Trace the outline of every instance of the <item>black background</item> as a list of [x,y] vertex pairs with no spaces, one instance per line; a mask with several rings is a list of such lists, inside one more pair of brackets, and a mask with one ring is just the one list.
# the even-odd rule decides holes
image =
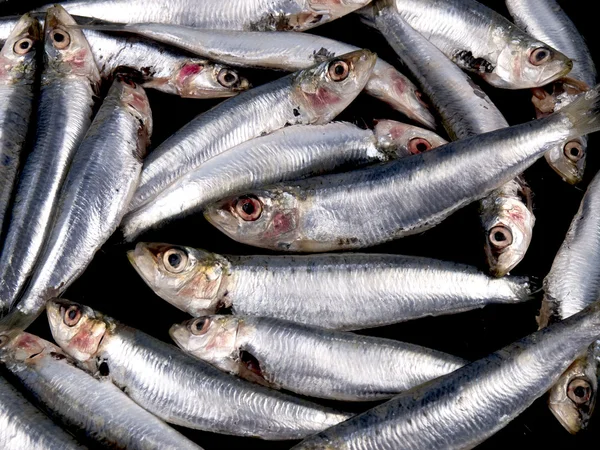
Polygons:
[[[184,321],[188,316],[157,297],[142,281],[128,262],[124,252],[132,245],[122,245],[115,236],[97,255],[83,276],[67,290],[65,297],[94,307],[123,322],[169,342],[168,330],[172,323]],[[527,304],[504,306],[491,306],[482,310],[451,316],[424,319],[398,325],[364,331],[363,333],[411,342],[451,353],[471,360],[480,358],[536,329],[535,317],[541,296]],[[598,137],[594,135],[590,140],[585,179],[579,186],[568,186],[549,167],[543,158],[524,174],[534,193],[534,211],[537,219],[531,246],[524,260],[511,274],[530,275],[541,281],[549,269],[587,186],[599,168]],[[476,207],[472,205],[458,212],[433,230],[367,250],[372,252],[420,255],[472,264],[486,270],[483,243]],[[588,430],[576,436],[569,435],[547,409],[545,395],[508,426],[481,445],[482,449],[505,448],[510,445],[561,449],[587,446],[597,447],[600,440],[600,419],[593,419]],[[193,246],[224,254],[265,254],[269,252],[233,242],[207,224],[200,214],[176,222],[162,229],[142,236],[142,240]],[[220,100],[185,100],[148,90],[154,117],[153,148],[198,114],[217,104]],[[398,65],[397,58],[382,36],[360,23],[357,17],[352,15],[315,29],[310,32],[371,49],[388,62]],[[494,89],[477,80],[506,117],[510,124],[522,123],[534,117],[529,91],[511,91]],[[293,442],[271,442],[206,433],[177,427],[207,450],[258,447],[265,449],[285,449],[292,446]],[[337,118],[370,127],[373,119],[386,118],[406,121],[401,114],[372,98],[363,94]],[[587,2],[576,1],[560,3],[586,39],[596,62],[600,61],[600,47],[596,38],[598,20]],[[3,6],[2,14],[21,13],[44,3],[39,1],[10,1]],[[279,73],[247,70],[245,74],[255,86],[281,76]],[[51,340],[45,317],[41,318],[28,330]],[[509,18],[503,0],[484,0],[485,4]],[[361,411],[368,407],[364,404],[337,404],[329,403],[340,408]]]

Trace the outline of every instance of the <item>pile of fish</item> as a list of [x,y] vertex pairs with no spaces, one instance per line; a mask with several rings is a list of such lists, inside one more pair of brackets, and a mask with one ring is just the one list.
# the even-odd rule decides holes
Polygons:
[[[532,239],[535,221],[531,189],[522,173],[542,157],[569,185],[583,181],[588,135],[600,130],[600,85],[585,41],[555,0],[505,0],[514,23],[475,0],[82,0],[41,7],[21,15],[0,18],[0,449],[67,449],[71,448],[190,449],[201,447],[172,426],[268,440],[296,440],[294,449],[467,449],[485,441],[549,391],[549,407],[561,424],[573,434],[587,427],[594,411],[600,367],[600,175],[592,181],[542,287],[529,277],[508,275],[524,258]],[[539,330],[475,362],[412,343],[358,334],[353,331],[469,311],[493,304],[511,305],[540,299]],[[168,330],[176,347],[90,307],[61,297],[86,270],[99,250],[107,246],[116,247],[156,295],[192,317]],[[437,227],[456,211],[478,203],[487,268],[424,257],[359,251]],[[172,235],[170,243],[144,242],[144,234],[175,222],[202,216],[232,241],[254,247],[256,254],[236,255],[196,248]],[[150,144],[154,124],[147,89],[195,100],[224,98],[164,141]],[[350,14],[383,36],[398,58],[387,62],[376,55],[378,48],[361,48],[305,31]],[[530,90],[537,119],[511,126],[479,85],[486,83],[493,89]],[[380,116],[374,126],[334,120],[364,91],[407,123]],[[47,318],[55,344],[24,330]],[[280,71],[274,80],[254,86],[254,69]],[[352,408],[324,406],[322,401],[369,402]]]

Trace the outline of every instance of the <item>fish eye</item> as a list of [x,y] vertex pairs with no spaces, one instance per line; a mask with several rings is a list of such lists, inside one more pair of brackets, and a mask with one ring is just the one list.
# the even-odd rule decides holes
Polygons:
[[417,154],[425,152],[433,148],[430,142],[423,138],[414,138],[409,141],[408,145],[408,149],[411,154]]
[[549,61],[551,57],[551,50],[545,47],[540,47],[533,50],[530,55],[529,58],[530,63],[534,65],[534,66],[538,66],[543,64]]
[[503,225],[499,225],[492,228],[489,232],[488,238],[490,243],[494,248],[498,250],[502,250],[512,244],[513,240],[513,236],[511,230],[507,227]]
[[80,320],[82,316],[80,307],[76,305],[73,305],[63,310],[63,321],[67,326],[72,327],[76,325]]
[[253,221],[257,220],[261,216],[263,208],[262,204],[260,200],[254,196],[245,196],[241,197],[236,201],[235,208],[236,213],[245,221]]
[[194,320],[190,323],[189,328],[192,334],[197,335],[202,335],[206,333],[207,332],[210,325],[210,319],[208,318],[199,318]]
[[582,378],[576,378],[569,383],[567,390],[567,394],[570,399],[575,403],[579,405],[584,404],[588,402],[592,396],[592,388],[589,382]]
[[239,83],[239,78],[238,74],[234,71],[227,69],[221,69],[218,74],[217,79],[220,84],[225,87],[232,87]]
[[185,269],[187,265],[188,259],[187,253],[180,249],[170,249],[163,254],[163,262],[165,267],[169,272],[174,273],[180,273]]
[[583,147],[580,142],[576,141],[570,141],[564,146],[563,151],[565,157],[571,161],[576,163],[582,159],[585,153]]
[[58,49],[64,49],[70,44],[71,40],[69,33],[62,29],[56,29],[51,31],[51,37],[54,47]]
[[337,82],[345,80],[349,74],[349,67],[347,63],[343,61],[339,60],[331,63],[328,68],[328,72],[329,76],[333,81]]
[[23,55],[27,54],[33,47],[33,40],[27,37],[21,39],[14,44],[13,50],[16,54]]

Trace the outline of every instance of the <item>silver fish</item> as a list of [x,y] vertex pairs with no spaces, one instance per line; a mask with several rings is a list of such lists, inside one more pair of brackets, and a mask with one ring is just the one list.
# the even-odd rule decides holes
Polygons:
[[308,439],[293,448],[297,450],[304,449],[366,449],[395,450],[470,449],[484,441],[508,424],[548,390],[579,352],[600,334],[600,303],[596,303],[577,315],[528,336],[486,357],[428,383],[400,394],[391,400]]
[[203,206],[239,192],[277,182],[330,172],[337,168],[362,165],[389,160],[397,156],[420,152],[445,143],[443,139],[432,132],[391,121],[384,121],[376,127],[375,132],[361,129],[349,123],[334,123],[323,125],[298,125],[284,128],[268,135],[247,141],[207,161],[196,169],[181,177],[150,201],[125,216],[121,225],[123,232],[130,240],[148,229],[157,227],[168,220],[202,210]]
[[[395,9],[412,27],[425,37],[461,68],[481,76],[486,82],[495,87],[509,89],[520,89],[542,86],[564,76],[571,70],[573,63],[569,58],[547,44],[532,37],[493,10],[474,0],[375,0],[373,8],[388,6]],[[364,10],[368,15],[371,7],[369,6]]]
[[120,23],[143,22],[171,23],[201,28],[255,31],[303,31],[336,19],[368,4],[370,0],[204,0],[200,1],[188,0],[105,0],[75,0],[60,3],[71,13]]
[[39,50],[41,38],[38,22],[25,14],[14,26],[0,53],[0,232],[2,231],[5,215],[8,210],[16,180],[23,149],[28,131],[29,122],[32,114],[34,98],[34,85],[36,80],[37,54]]
[[[109,25],[93,26],[99,30],[109,30],[133,33],[184,49],[200,56],[234,66],[263,68],[290,71],[300,70],[336,56],[358,50],[357,47],[316,35],[284,32],[249,32],[225,30],[209,30],[166,24],[147,23],[145,24]],[[365,92],[385,102],[408,117],[430,128],[435,128],[435,120],[421,98],[421,94],[410,80],[388,63],[378,58],[370,78],[365,87]]]
[[79,368],[75,367],[74,362],[57,347],[49,342],[28,333],[0,333],[0,359],[10,373],[27,389],[52,417],[57,419],[74,432],[114,448],[136,450],[193,450],[201,450],[201,448],[167,425],[162,421],[139,406],[109,381],[96,379]]
[[[361,169],[345,174],[336,174],[244,193],[242,197],[238,196],[220,201],[205,208],[205,217],[216,227],[235,240],[252,245],[276,250],[314,252],[366,247],[421,232],[438,224],[458,209],[489,194],[520,174],[557,142],[600,129],[599,86],[584,94],[577,100],[549,117],[531,122],[456,141],[428,152],[391,162],[379,167]],[[250,220],[232,208],[242,198],[253,203],[254,214]]]
[[297,439],[307,436],[347,419],[349,415],[254,384],[224,373],[213,367],[186,354],[177,348],[124,325],[85,306],[62,300],[52,300],[47,305],[48,316],[53,337],[66,353],[78,360],[91,373],[100,372],[128,394],[136,403],[166,421],[177,425],[220,433],[274,440]]
[[330,329],[349,330],[380,326],[432,315],[452,314],[482,307],[492,303],[517,303],[529,300],[531,292],[527,278],[517,277],[494,279],[470,266],[425,258],[395,255],[357,254],[341,254],[294,256],[223,256],[198,249],[162,244],[138,243],[134,251],[127,253],[130,261],[147,284],[162,298],[194,316],[212,314],[224,308],[231,308],[235,314],[280,318]]
[[14,311],[15,317],[26,316],[30,322],[42,311],[47,300],[63,293],[71,283],[77,279],[90,263],[94,255],[117,228],[136,187],[142,168],[142,163],[152,131],[152,117],[147,97],[143,89],[126,78],[117,76],[73,160],[62,190],[56,210],[54,226],[47,239],[47,243],[39,258],[29,283]]
[[[506,5],[515,22],[529,34],[547,43],[572,58],[574,65],[568,78],[555,81],[552,86],[552,93],[548,93],[545,89],[535,89],[533,99],[538,117],[542,117],[560,108],[569,103],[580,93],[588,89],[596,84],[596,69],[589,51],[583,38],[573,23],[555,0],[506,0]],[[587,137],[583,136],[556,147],[546,154],[546,158],[552,168],[568,182],[574,184],[581,181],[585,167]]]
[[458,369],[466,364],[465,360],[431,349],[387,339],[356,335],[351,333],[327,330],[277,319],[228,315],[224,316],[210,316],[196,319],[171,327],[170,334],[179,347],[193,355],[221,369],[246,379],[278,389],[282,388],[303,395],[335,400],[354,401],[369,401],[389,398],[396,394]]
[[[551,323],[571,316],[597,300],[600,296],[600,176],[596,175],[584,196],[579,209],[555,258],[550,271],[544,281],[545,294],[539,318],[540,327],[544,327]],[[597,400],[598,379],[600,374],[600,340],[587,350],[577,360],[561,377],[558,382],[550,391],[549,403],[550,409],[564,427],[571,433],[576,433],[587,427]]]
[[[143,86],[187,98],[196,98],[200,99],[211,98],[230,97],[251,87],[249,81],[232,68],[204,59],[190,57],[170,47],[162,46],[148,40],[112,35],[84,28],[83,32],[89,44],[103,79],[110,77],[116,68],[128,67],[139,71],[144,81]],[[0,41],[6,40],[11,24],[16,24],[18,18],[6,17],[0,19]],[[90,18],[74,17],[78,24],[89,22]],[[44,17],[39,13],[34,15],[43,23]]]
[[336,116],[360,93],[368,79],[377,57],[367,49],[343,55],[337,58],[300,71],[243,93],[218,105],[197,117],[156,148],[145,161],[139,187],[130,206],[130,211],[137,209],[180,177],[193,170],[209,159],[245,141],[293,124],[317,124],[329,122]]
[[36,450],[63,449],[67,450],[76,449],[84,449],[68,434],[55,424],[45,415],[31,404],[11,385],[4,378],[0,376],[0,447],[4,450]]
[[100,80],[100,76],[87,42],[81,31],[67,28],[75,21],[58,5],[48,10],[45,26],[45,66],[42,73],[42,83],[38,108],[37,131],[34,146],[24,166],[17,191],[10,224],[0,259],[0,311],[6,312],[6,308],[13,304],[33,269],[50,228],[60,189],[73,156],[91,122],[94,99]]

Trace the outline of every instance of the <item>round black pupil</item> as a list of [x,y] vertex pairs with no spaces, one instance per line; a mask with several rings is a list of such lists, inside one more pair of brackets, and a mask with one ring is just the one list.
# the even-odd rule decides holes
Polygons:
[[570,150],[570,154],[573,156],[578,156],[579,154],[579,149],[576,147],[572,147]]
[[68,315],[69,319],[73,320],[75,319],[77,315],[77,311],[75,310],[70,310],[68,313]]
[[28,41],[24,41],[20,43],[19,47],[23,50],[24,50],[28,49],[30,44],[29,43]]
[[168,260],[169,264],[173,267],[177,267],[181,262],[181,257],[179,254],[173,253],[168,256]]
[[54,35],[54,40],[57,42],[63,42],[65,40],[65,36],[61,33],[57,32]]
[[586,390],[584,387],[580,386],[579,386],[574,389],[574,393],[577,397],[582,398],[584,398],[586,395]]
[[235,76],[232,74],[231,73],[227,73],[224,77],[225,82],[230,83],[234,82],[235,80]]
[[247,201],[242,205],[242,209],[244,213],[248,215],[252,215],[254,213],[255,209],[253,202],[249,201]]
[[417,144],[417,150],[421,152],[423,152],[427,150],[427,146],[426,144],[422,142]]
[[541,61],[546,58],[548,54],[546,51],[542,50],[543,51],[538,51],[536,54],[536,59],[537,61]]
[[205,321],[197,321],[196,324],[196,329],[197,331],[201,331],[203,329]]
[[499,231],[494,234],[494,239],[499,242],[505,241],[506,239],[505,235],[501,232],[500,233]]
[[344,74],[345,70],[345,69],[342,64],[337,64],[334,70],[334,71],[336,75],[340,76]]

